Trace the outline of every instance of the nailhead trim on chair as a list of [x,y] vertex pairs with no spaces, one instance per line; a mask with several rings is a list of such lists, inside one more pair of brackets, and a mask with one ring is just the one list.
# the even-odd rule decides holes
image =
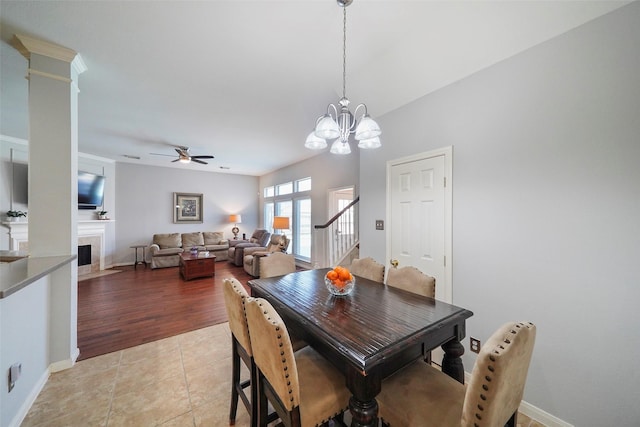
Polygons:
[[[477,423],[482,421],[482,414],[485,408],[480,404],[477,405],[478,411],[474,415],[478,422],[474,422],[474,427],[482,427]],[[489,375],[485,375],[485,381],[487,382],[482,385],[482,389],[489,392],[489,384],[492,380],[492,377]],[[494,354],[498,355],[502,354],[500,350],[504,350],[507,348],[502,344],[497,346],[497,348],[493,350]],[[515,325],[515,327],[517,329],[524,327],[529,328],[529,325],[534,325],[531,323],[523,323],[521,322]],[[503,339],[503,343],[507,345],[511,344],[512,340],[508,338]],[[487,368],[491,373],[495,372],[495,367],[489,364]],[[480,399],[483,401],[487,401],[486,395],[480,393]],[[517,335],[518,331],[514,330],[509,331],[513,336]],[[489,358],[494,363],[496,359],[494,355],[490,355]]]
[[[291,383],[288,379],[289,379],[288,367],[286,363],[286,358],[282,357],[281,361],[283,365],[283,369],[285,372],[285,378],[287,378],[288,394],[290,395],[290,401],[294,400],[292,395],[293,391],[291,387]],[[277,326],[277,322],[271,320],[271,318],[267,316],[267,320],[271,321],[274,326],[276,326],[275,330],[279,332],[280,330],[279,326]],[[279,341],[279,346],[281,349],[284,345],[281,339],[282,339],[282,335],[278,333],[277,338]],[[281,356],[284,356],[284,351],[281,351]],[[268,312],[264,310],[263,314],[268,314]],[[263,304],[259,303],[260,307]]]

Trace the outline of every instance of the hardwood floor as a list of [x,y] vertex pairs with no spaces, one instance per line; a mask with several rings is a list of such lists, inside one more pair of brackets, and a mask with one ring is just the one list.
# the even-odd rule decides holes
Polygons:
[[84,280],[78,283],[78,345],[80,352],[78,360],[82,360],[209,326],[228,321],[222,291],[223,278],[234,277],[245,285],[252,278],[243,269],[225,261],[216,262],[216,272],[214,277],[185,281],[179,276],[178,267],[164,268],[152,270],[139,265],[136,270],[132,266],[118,267],[120,273]]

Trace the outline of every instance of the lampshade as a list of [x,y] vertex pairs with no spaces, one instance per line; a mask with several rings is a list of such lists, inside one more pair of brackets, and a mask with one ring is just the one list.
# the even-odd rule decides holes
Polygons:
[[232,223],[238,224],[242,223],[240,214],[232,214],[230,215],[229,216],[229,222]]
[[379,136],[381,132],[379,125],[366,113],[360,120],[360,121],[356,128],[355,135],[356,140],[370,139]]
[[276,230],[287,230],[290,228],[289,217],[283,217],[275,216],[273,220],[273,229]]
[[350,145],[347,143],[343,143],[340,139],[336,139],[338,140],[334,141],[331,147],[330,151],[333,155],[334,154],[346,155],[351,153]]
[[336,121],[327,113],[319,120],[317,124],[314,132],[316,137],[323,139],[334,139],[340,137],[340,130],[338,125]]
[[305,143],[305,147],[311,149],[317,150],[326,148],[327,144],[325,139],[319,138],[315,135],[315,132],[311,132],[308,136]]
[[375,149],[381,147],[381,142],[379,137],[373,137],[375,138],[359,140],[358,147],[362,149]]

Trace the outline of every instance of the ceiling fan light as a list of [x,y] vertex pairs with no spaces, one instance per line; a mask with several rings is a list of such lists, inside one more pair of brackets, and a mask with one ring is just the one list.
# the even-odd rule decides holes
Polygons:
[[191,159],[188,157],[181,157],[179,160],[180,164],[181,163],[187,164],[191,162]]
[[361,119],[359,123],[356,128],[355,135],[355,140],[362,140],[371,139],[380,135],[381,131],[379,125],[366,113]]
[[333,154],[346,155],[351,153],[350,145],[347,143],[340,140],[337,140],[333,142],[333,143],[329,152]]
[[313,131],[307,137],[305,144],[305,147],[310,149],[317,150],[323,149],[327,147],[326,139],[318,138]]
[[328,139],[334,139],[340,137],[340,129],[338,125],[334,119],[327,113],[319,120],[314,131],[316,137],[327,140]]
[[379,137],[373,137],[375,138],[359,140],[358,147],[362,149],[376,149],[380,147],[382,145]]

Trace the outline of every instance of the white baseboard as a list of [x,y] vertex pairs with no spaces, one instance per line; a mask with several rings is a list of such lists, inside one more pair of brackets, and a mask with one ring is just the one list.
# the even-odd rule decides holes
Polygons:
[[562,420],[528,403],[529,402],[522,401],[520,406],[519,411],[533,420],[547,427],[574,427],[573,425]]
[[20,427],[38,396],[46,384],[48,380],[50,374],[48,370],[45,370],[42,375],[33,388],[27,397],[23,402],[19,410],[11,421],[8,425],[8,427]]
[[53,373],[65,370],[73,367],[75,364],[80,353],[77,347],[70,358],[62,361],[55,362],[49,365],[49,372]]
[[[520,405],[519,412],[525,415],[535,421],[547,427],[574,427],[573,425],[553,415],[548,413],[541,409],[523,400]],[[469,372],[465,372],[465,383],[469,382],[471,376]]]

